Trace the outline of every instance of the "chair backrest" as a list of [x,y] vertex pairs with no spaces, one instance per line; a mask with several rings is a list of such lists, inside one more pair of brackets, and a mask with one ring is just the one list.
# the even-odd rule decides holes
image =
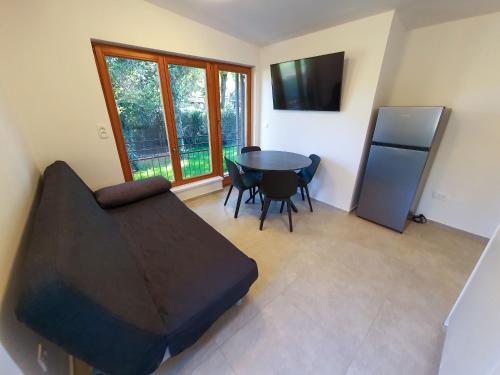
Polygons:
[[241,154],[255,151],[261,151],[261,148],[258,146],[246,146],[241,149]]
[[282,199],[286,199],[292,196],[296,193],[298,184],[298,177],[296,173],[292,171],[266,171],[263,175],[261,186],[262,191],[264,195],[270,198]]
[[243,185],[242,179],[239,168],[238,167],[234,162],[226,157],[225,159],[229,175],[231,179],[232,185],[238,187],[242,187]]
[[321,159],[318,155],[314,154],[309,155],[309,157],[312,161],[311,165],[307,167],[302,169],[300,173],[301,177],[308,183],[311,181],[315,174],[320,163]]

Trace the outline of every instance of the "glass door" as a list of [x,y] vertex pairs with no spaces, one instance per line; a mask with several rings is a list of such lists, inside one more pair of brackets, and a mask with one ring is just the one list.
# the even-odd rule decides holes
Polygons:
[[195,179],[214,174],[212,155],[210,111],[207,68],[206,63],[182,59],[167,58],[169,88],[172,102],[173,120],[175,124],[182,179]]
[[168,129],[165,113],[164,99],[165,93],[161,83],[162,77],[162,64],[158,56],[143,52],[126,52],[114,47],[98,49],[98,58],[101,62],[102,74],[108,78],[109,85],[103,85],[113,126],[113,130],[126,180],[136,180],[161,175],[175,183],[177,179],[174,170],[176,145],[171,142],[173,138]]
[[250,145],[251,141],[250,126],[249,127],[250,119],[250,68],[235,66],[218,64],[217,74],[219,105],[219,113],[221,137],[222,168],[224,175],[227,175],[227,169],[225,161],[226,157],[231,160],[235,159],[236,155],[240,153],[242,146]]

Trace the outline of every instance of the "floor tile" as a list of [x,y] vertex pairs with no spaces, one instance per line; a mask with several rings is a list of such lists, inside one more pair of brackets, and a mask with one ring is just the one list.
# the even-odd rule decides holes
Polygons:
[[193,371],[192,375],[235,375],[235,374],[226,360],[220,351],[217,350],[199,366]]
[[210,336],[208,332],[198,340],[194,345],[178,355],[170,358],[166,361],[156,370],[154,374],[159,375],[185,375],[190,374],[213,354],[217,350],[217,346],[214,340]]
[[259,278],[241,303],[228,310],[209,330],[195,346],[163,366],[159,374],[226,373],[239,375],[252,374],[436,374],[443,338],[442,324],[486,243],[484,239],[431,222],[423,225],[410,222],[403,235],[313,200],[314,213],[309,212],[308,205],[297,196],[293,198],[299,210],[294,216],[294,233],[288,232],[286,215],[279,215],[279,205],[274,205],[262,231],[258,231],[260,204],[242,204],[239,217],[234,220],[235,196],[223,207],[226,190],[188,201],[188,206],[248,255],[256,260],[259,268]]
[[348,366],[347,359],[338,350],[336,343],[331,335],[287,300],[286,297],[280,296],[270,304],[259,314],[225,343],[221,346],[221,350],[234,370],[238,375],[257,374],[343,374]]

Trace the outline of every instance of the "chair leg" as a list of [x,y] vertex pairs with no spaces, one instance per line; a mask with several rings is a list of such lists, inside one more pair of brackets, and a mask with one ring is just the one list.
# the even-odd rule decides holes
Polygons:
[[265,198],[264,201],[264,205],[263,210],[261,216],[260,226],[260,230],[264,229],[263,228],[263,223],[266,217],[270,204],[271,200],[269,198]]
[[313,210],[310,197],[307,185],[306,184],[305,189],[306,193],[310,209],[310,212],[313,212]]
[[282,201],[281,203],[280,214],[283,212],[285,201]]
[[256,187],[253,187],[252,190],[253,194],[252,195],[252,203],[255,204],[255,203]]
[[293,232],[292,217],[291,202],[289,198],[287,201],[287,207],[289,222],[289,228],[290,232]]
[[300,187],[301,194],[302,200],[303,202],[305,199],[304,192],[304,188],[302,187]]
[[234,216],[235,220],[238,216],[238,214],[242,198],[244,190],[239,190],[238,195],[237,205],[236,208]]
[[263,206],[263,198],[262,193],[259,187],[258,189],[257,187],[258,191],[258,192],[261,204],[261,210]]
[[233,187],[233,185],[230,186],[230,187],[224,203],[224,205],[225,207],[227,203],[230,195],[232,191]]

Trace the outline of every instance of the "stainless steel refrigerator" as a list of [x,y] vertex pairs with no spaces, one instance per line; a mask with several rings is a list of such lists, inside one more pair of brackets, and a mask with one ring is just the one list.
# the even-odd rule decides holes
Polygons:
[[428,174],[446,125],[450,110],[444,107],[381,107],[378,112],[377,119],[370,147],[358,202],[357,214],[361,217],[403,233],[408,218],[412,217],[417,206]]

